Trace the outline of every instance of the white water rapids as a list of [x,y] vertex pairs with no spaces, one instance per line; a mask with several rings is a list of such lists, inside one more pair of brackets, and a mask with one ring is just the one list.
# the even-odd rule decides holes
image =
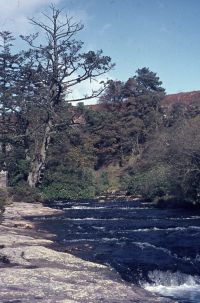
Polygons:
[[148,275],[152,282],[150,283],[143,283],[141,286],[147,290],[161,295],[166,296],[177,298],[181,300],[181,302],[200,302],[200,276],[194,276],[188,275],[178,272],[173,273],[170,271],[163,272],[158,270],[154,271],[150,271]]

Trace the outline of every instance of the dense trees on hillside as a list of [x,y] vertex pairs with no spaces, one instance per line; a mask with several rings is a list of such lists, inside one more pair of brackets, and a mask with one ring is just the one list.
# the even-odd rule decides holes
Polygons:
[[110,81],[105,93],[100,97],[100,101],[104,106],[112,112],[114,112],[115,121],[114,122],[115,127],[118,126],[118,140],[116,140],[118,144],[118,149],[117,149],[121,156],[121,161],[124,155],[132,154],[136,155],[140,153],[148,136],[157,129],[162,122],[162,111],[160,103],[164,96],[164,90],[161,86],[162,83],[156,75],[147,68],[143,68],[136,71],[136,75],[134,77],[130,78],[124,83],[117,81]]
[[[113,120],[109,120],[115,125],[115,132],[112,132],[118,140],[111,140],[112,144],[113,150],[107,150],[104,159],[100,162],[106,164],[109,152],[112,159],[117,159],[122,167],[120,173],[120,185],[122,189],[126,188],[130,194],[138,195],[139,194],[148,198],[175,201],[182,203],[183,201],[194,202],[199,202],[200,193],[199,190],[199,170],[200,168],[199,155],[200,142],[198,133],[199,115],[200,103],[184,105],[180,102],[168,108],[162,107],[162,100],[164,97],[164,90],[158,77],[146,67],[136,71],[136,76],[129,78],[126,83],[110,81],[104,95],[100,98],[100,102],[108,112],[113,114]],[[105,132],[102,137],[105,145]],[[110,134],[109,139],[112,138]]]
[[62,12],[51,5],[51,15],[45,15],[46,23],[33,19],[29,20],[41,33],[21,37],[29,46],[17,54],[13,52],[14,37],[8,32],[0,32],[0,59],[0,169],[7,169],[9,176],[9,184],[19,199],[26,196],[30,199],[65,199],[88,198],[110,190],[126,190],[128,194],[139,195],[152,199],[200,202],[200,140],[198,130],[200,126],[200,104],[186,105],[179,103],[169,107],[163,107],[162,101],[165,96],[165,91],[157,74],[145,67],[137,70],[135,74],[124,82],[117,80],[109,80],[101,89],[79,98],[80,101],[99,96],[97,110],[79,103],[78,107],[72,105],[72,91],[83,81],[97,79],[112,68],[111,58],[103,55],[102,51],[95,51],[84,52],[82,42],[75,39],[84,26],[67,17],[63,18]]

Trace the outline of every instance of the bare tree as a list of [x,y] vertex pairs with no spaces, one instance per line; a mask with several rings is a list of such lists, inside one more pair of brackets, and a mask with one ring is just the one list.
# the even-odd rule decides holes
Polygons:
[[[32,95],[25,97],[32,101],[29,105],[31,115],[34,120],[29,124],[31,135],[32,148],[28,151],[27,156],[30,162],[30,171],[28,177],[28,184],[32,187],[36,187],[41,177],[41,173],[44,168],[48,149],[52,134],[55,128],[61,121],[62,112],[66,109],[66,103],[94,98],[100,95],[104,87],[99,90],[92,91],[90,95],[85,95],[78,99],[68,98],[73,89],[82,82],[88,80],[93,80],[110,70],[114,66],[111,62],[111,58],[107,56],[103,56],[102,50],[95,52],[93,51],[83,52],[83,42],[75,39],[76,34],[83,30],[83,25],[73,21],[73,18],[66,16],[63,18],[63,12],[52,5],[50,8],[51,15],[42,14],[46,22],[34,19],[30,19],[31,24],[37,27],[41,34],[34,34],[27,36],[20,36],[30,45],[30,49],[26,54],[26,60],[29,60],[30,69],[26,73],[32,88],[29,93]],[[46,43],[41,45],[40,41],[45,39]]]

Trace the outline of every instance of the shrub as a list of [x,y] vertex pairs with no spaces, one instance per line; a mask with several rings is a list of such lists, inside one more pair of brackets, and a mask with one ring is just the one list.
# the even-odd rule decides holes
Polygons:
[[6,202],[7,202],[8,196],[7,190],[5,189],[0,189],[0,213],[2,213],[4,211]]
[[58,170],[49,172],[45,176],[42,188],[41,189],[44,200],[67,199],[82,199],[93,198],[95,195],[95,186],[94,177],[90,170],[85,169],[85,170],[81,169],[73,170],[69,171],[56,168]]
[[110,184],[109,182],[109,178],[108,173],[107,171],[103,171],[97,179],[96,182],[96,186],[95,191],[97,195],[104,193],[108,190]]
[[18,184],[23,183],[27,180],[30,164],[28,160],[18,158],[18,157],[23,156],[16,152],[16,156],[15,153],[9,160],[7,164],[7,168],[9,173],[9,185],[12,186],[18,186]]
[[18,185],[9,189],[9,194],[12,198],[13,201],[17,202],[21,202],[21,201],[30,203],[33,202],[41,202],[42,200],[42,196],[39,190],[39,189],[29,187],[26,183],[22,183]]
[[45,187],[42,189],[42,193],[43,199],[48,201],[53,200],[58,200],[73,199],[71,200],[80,199],[85,199],[94,197],[95,193],[95,191],[94,187],[90,186],[88,186],[84,188],[81,186],[77,184],[58,183],[54,183],[49,186]]
[[145,198],[153,199],[156,197],[161,197],[168,194],[170,191],[171,186],[169,174],[170,174],[169,167],[163,166],[158,166],[149,170],[136,174],[132,177],[130,178],[126,188],[129,194],[134,195],[140,195],[144,197]]

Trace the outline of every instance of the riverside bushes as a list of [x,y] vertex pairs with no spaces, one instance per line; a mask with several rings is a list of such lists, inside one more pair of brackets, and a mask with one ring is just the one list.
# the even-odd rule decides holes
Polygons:
[[170,191],[170,187],[169,168],[169,167],[162,166],[158,166],[150,168],[149,170],[143,171],[136,173],[133,177],[129,179],[129,182],[127,186],[127,191],[132,195],[139,195],[146,198],[151,199],[153,199],[157,197],[161,197],[168,194]]
[[164,128],[157,133],[147,144],[140,161],[141,165],[138,165],[133,176],[131,177],[127,186],[128,191],[134,194],[138,194],[156,201],[160,204],[164,205],[184,205],[188,203],[191,207],[195,204],[200,204],[200,136],[199,132],[200,124],[200,116],[197,115],[193,118],[181,120],[170,128]]
[[9,195],[12,199],[13,201],[18,202],[26,202],[30,203],[35,202],[41,202],[43,199],[42,195],[39,189],[35,188],[31,188],[24,182],[25,183],[21,183],[14,187],[11,187],[9,190]]
[[93,198],[95,195],[95,184],[94,177],[91,170],[84,168],[76,167],[75,162],[73,167],[73,165],[68,163],[69,164],[65,166],[61,165],[50,167],[46,172],[41,189],[43,198],[44,200],[65,199],[80,199]]

